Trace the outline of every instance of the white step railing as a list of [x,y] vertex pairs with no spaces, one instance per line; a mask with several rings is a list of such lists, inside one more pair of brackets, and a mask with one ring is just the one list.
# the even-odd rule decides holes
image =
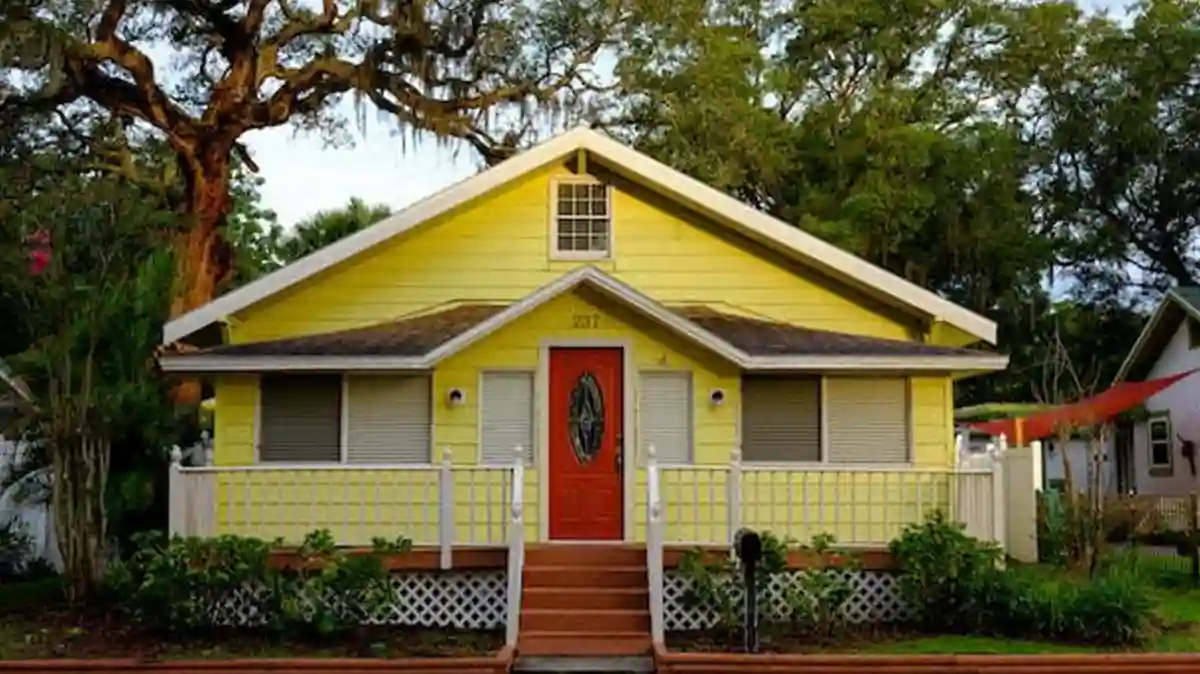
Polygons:
[[523,598],[524,534],[524,447],[516,446],[515,459],[512,469],[511,510],[508,532],[507,603],[506,641],[509,646],[516,646],[519,629],[519,617]]
[[651,444],[647,451],[647,518],[646,545],[652,642],[656,644],[664,643],[665,626],[664,621],[664,554],[663,505],[660,490],[658,469],[655,448]]

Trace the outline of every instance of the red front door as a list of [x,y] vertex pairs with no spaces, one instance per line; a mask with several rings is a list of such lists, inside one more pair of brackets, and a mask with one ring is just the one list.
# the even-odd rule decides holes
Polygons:
[[551,350],[549,370],[549,534],[551,539],[590,540],[610,540],[623,538],[623,463],[621,438],[623,433],[623,355],[621,349],[562,348]]

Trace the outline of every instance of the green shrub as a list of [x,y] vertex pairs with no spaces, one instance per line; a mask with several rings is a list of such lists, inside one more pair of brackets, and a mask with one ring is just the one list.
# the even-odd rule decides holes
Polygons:
[[994,610],[1004,591],[997,568],[1001,558],[1001,551],[996,545],[979,541],[967,535],[962,525],[947,520],[941,512],[933,512],[920,524],[909,524],[888,547],[899,564],[901,595],[921,626],[936,631],[974,631],[992,622]]
[[318,530],[307,535],[302,545],[294,551],[299,561],[292,569],[278,569],[270,563],[271,552],[282,547],[282,541],[268,542],[254,538],[226,535],[213,538],[166,538],[160,534],[141,535],[134,541],[138,548],[127,561],[115,565],[110,571],[108,585],[115,603],[139,623],[159,629],[198,630],[213,626],[217,618],[215,607],[240,592],[242,602],[252,604],[248,612],[259,617],[262,627],[275,630],[327,634],[352,628],[373,616],[391,599],[388,573],[383,563],[384,554],[409,551],[411,543],[403,538],[392,541],[376,539],[372,553],[351,555],[337,548],[329,530]]
[[[836,567],[829,562],[835,540],[831,534],[816,535],[809,546],[798,545],[793,539],[777,536],[769,532],[760,532],[764,552],[755,573],[760,621],[766,624],[777,623],[784,615],[790,627],[820,636],[826,636],[841,622],[843,606],[853,594],[853,587],[845,575],[837,569],[857,568],[857,559],[842,554]],[[712,556],[697,548],[685,554],[680,562],[679,573],[690,582],[682,600],[688,607],[711,609],[718,617],[717,629],[733,633],[741,627],[744,611],[744,571],[740,561],[735,555]],[[812,552],[816,566],[795,572],[788,570],[788,554],[791,549]],[[771,603],[769,590],[774,580],[785,574],[792,574],[788,581],[776,584],[783,589],[776,605]]]
[[1090,581],[1066,575],[1064,571],[1049,575],[1044,568],[999,569],[1000,554],[996,546],[967,537],[962,527],[947,521],[941,514],[932,514],[922,525],[909,525],[890,547],[900,566],[902,595],[923,628],[941,632],[970,632],[1001,635],[1016,638],[1044,639],[1111,645],[1138,644],[1149,632],[1153,622],[1154,597],[1146,582],[1126,565],[1108,565]]
[[197,629],[212,626],[213,606],[240,590],[253,590],[261,605],[254,607],[260,616],[278,616],[280,575],[269,567],[269,558],[273,545],[259,539],[229,535],[212,538],[168,538],[157,532],[148,532],[135,537],[136,550],[127,561],[115,565],[109,572],[108,585],[114,600],[133,618],[142,624],[171,629]]

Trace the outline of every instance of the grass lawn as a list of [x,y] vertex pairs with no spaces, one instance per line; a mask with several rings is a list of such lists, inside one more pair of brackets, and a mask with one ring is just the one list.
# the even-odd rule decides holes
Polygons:
[[308,635],[287,637],[249,629],[226,629],[204,634],[156,633],[134,627],[126,617],[108,611],[71,609],[63,605],[61,586],[56,580],[0,586],[0,660],[62,658],[217,659],[255,657],[359,657],[382,658],[476,656],[498,652],[504,642],[503,634],[498,632],[457,632],[437,630],[415,630],[391,627],[366,627],[335,637]]

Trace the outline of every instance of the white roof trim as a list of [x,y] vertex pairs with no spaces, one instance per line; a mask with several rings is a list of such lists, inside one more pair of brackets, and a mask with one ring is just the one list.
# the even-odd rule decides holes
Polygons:
[[426,370],[423,357],[367,356],[249,356],[182,354],[160,357],[160,365],[165,372],[198,373],[228,373],[286,371],[299,372],[383,371],[399,371]]
[[246,308],[381,243],[582,148],[601,157],[619,171],[627,173],[687,205],[726,222],[733,227],[843,281],[862,287],[869,293],[950,324],[991,344],[996,342],[996,323],[780,220],[773,217],[591,129],[580,127],[555,137],[478,174],[437,193],[376,224],[218,298],[165,324],[163,343],[171,343]]
[[1114,379],[1113,384],[1121,383],[1128,374],[1129,370],[1145,348],[1148,341],[1164,318],[1168,306],[1173,303],[1179,306],[1187,314],[1200,321],[1200,313],[1187,301],[1178,295],[1175,290],[1171,288],[1167,293],[1145,325],[1120,368]]
[[687,339],[703,346],[732,362],[742,364],[749,356],[719,337],[676,314],[652,299],[592,266],[582,266],[566,274],[430,352],[427,357],[430,364],[434,364],[480,340],[552,299],[581,285],[589,285],[613,297]]
[[422,356],[242,356],[215,354],[167,356],[162,359],[162,369],[172,372],[332,371],[336,370],[363,371],[429,370],[445,359],[478,342],[557,297],[585,284],[612,297],[686,339],[704,347],[746,370],[867,371],[977,370],[982,371],[1001,370],[1007,366],[1008,356],[985,354],[930,356],[853,356],[831,355],[797,356],[752,356],[593,266],[584,266],[571,271]]

